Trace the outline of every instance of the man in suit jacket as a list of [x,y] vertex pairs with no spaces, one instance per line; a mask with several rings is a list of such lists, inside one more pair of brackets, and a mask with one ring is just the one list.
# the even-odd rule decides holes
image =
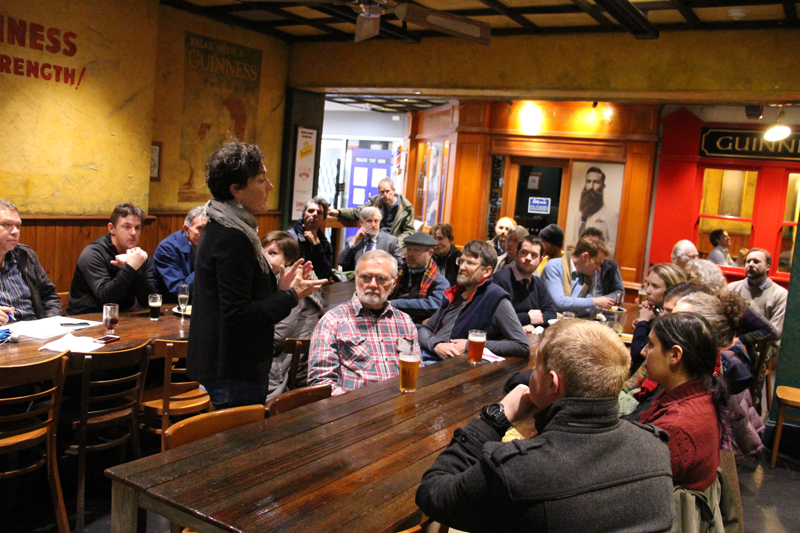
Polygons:
[[357,260],[366,252],[376,249],[386,251],[396,258],[398,263],[402,263],[402,256],[397,237],[385,232],[380,231],[382,216],[381,210],[376,207],[367,206],[361,209],[360,220],[361,227],[356,234],[347,244],[339,255],[338,260],[340,269],[344,271],[354,270]]
[[[540,325],[548,327],[548,320],[557,318],[555,306],[544,282],[540,277],[534,275],[541,259],[544,248],[543,242],[537,237],[530,235],[524,238],[519,244],[514,263],[508,268],[493,275],[493,282],[508,292],[511,298],[512,305],[523,328],[527,333],[532,333],[535,326]],[[508,232],[507,243],[513,232]]]

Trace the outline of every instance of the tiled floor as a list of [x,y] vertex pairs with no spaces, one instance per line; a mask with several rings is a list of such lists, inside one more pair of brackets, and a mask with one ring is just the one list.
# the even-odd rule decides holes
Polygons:
[[[800,462],[784,457],[779,458],[777,469],[769,469],[769,457],[766,450],[762,459],[751,459],[739,465],[738,469],[744,512],[745,532],[750,533],[787,533],[800,531]],[[12,510],[4,503],[8,487],[0,481],[0,530],[4,532],[56,532],[45,472],[41,470],[18,481],[16,493],[18,501]],[[102,470],[113,462],[116,453],[105,462],[101,456],[91,461],[87,487],[87,511],[85,531],[89,533],[104,533],[110,531],[110,482],[102,474]],[[73,463],[68,459],[62,468],[62,480],[70,520],[74,527],[75,509],[76,478]],[[161,517],[149,515],[147,533],[169,533],[169,523]]]

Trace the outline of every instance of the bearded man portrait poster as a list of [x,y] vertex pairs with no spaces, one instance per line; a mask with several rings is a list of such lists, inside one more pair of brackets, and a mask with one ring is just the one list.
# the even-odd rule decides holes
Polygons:
[[572,167],[572,173],[570,185],[570,195],[567,227],[565,232],[569,237],[567,244],[573,246],[577,243],[579,234],[587,227],[594,227],[602,231],[609,251],[609,257],[613,258],[616,244],[619,210],[624,172],[624,165],[620,164],[593,162],[575,162]]

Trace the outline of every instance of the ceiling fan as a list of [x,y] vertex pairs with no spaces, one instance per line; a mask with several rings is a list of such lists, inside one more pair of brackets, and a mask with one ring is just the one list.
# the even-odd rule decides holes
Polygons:
[[357,13],[356,22],[355,43],[375,36],[380,33],[380,18],[383,14],[393,12],[397,18],[405,23],[410,23],[457,37],[468,39],[489,46],[491,28],[488,23],[476,21],[469,18],[430,9],[412,2],[398,2],[387,0],[240,0],[246,3],[281,4],[301,5],[313,7],[348,5]]

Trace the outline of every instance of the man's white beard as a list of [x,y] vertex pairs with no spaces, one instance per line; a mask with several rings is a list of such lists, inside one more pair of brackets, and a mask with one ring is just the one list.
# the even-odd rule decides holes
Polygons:
[[366,290],[361,290],[357,288],[356,291],[357,296],[362,303],[368,305],[373,306],[377,306],[382,305],[386,300],[380,293],[380,291]]

